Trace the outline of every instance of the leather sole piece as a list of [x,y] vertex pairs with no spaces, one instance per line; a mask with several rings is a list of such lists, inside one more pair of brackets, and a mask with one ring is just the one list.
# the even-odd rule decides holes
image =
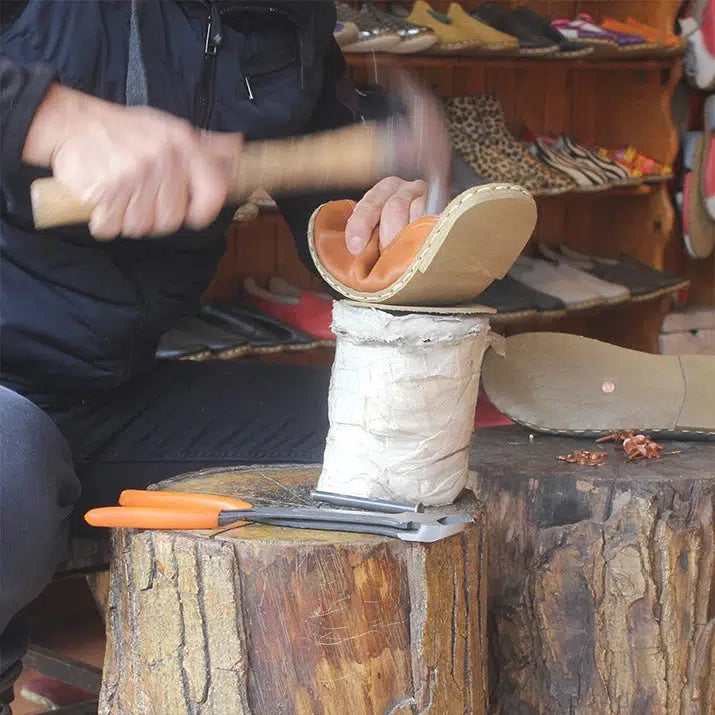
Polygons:
[[573,335],[543,332],[516,335],[505,339],[503,357],[490,349],[485,356],[482,368],[483,386],[491,402],[503,413],[516,422],[541,432],[596,437],[616,431],[633,429],[654,435],[684,439],[715,439],[715,356],[688,355],[670,356],[648,354]]
[[532,196],[522,187],[508,184],[487,184],[469,189],[452,200],[441,214],[423,244],[402,275],[390,285],[374,292],[364,292],[353,289],[338,280],[326,269],[317,253],[314,238],[315,219],[322,206],[315,210],[309,222],[308,239],[311,256],[321,276],[335,290],[345,297],[359,302],[404,305],[453,305],[465,302],[480,294],[493,280],[504,277],[530,238],[536,223],[536,204]]

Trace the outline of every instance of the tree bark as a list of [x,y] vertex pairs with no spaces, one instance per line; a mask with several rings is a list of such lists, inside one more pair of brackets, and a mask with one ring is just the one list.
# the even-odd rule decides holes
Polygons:
[[[715,490],[715,443],[667,442],[663,452],[681,451],[658,460],[630,462],[610,444],[597,445],[591,440],[533,435],[518,426],[477,431],[472,461],[478,473],[475,489],[488,514],[489,567],[488,596],[492,712],[513,714],[553,713],[673,715],[715,712],[715,604],[713,538]],[[608,451],[607,464],[601,467],[570,465],[555,458],[578,449]]]
[[[473,514],[476,522],[462,534],[433,544],[413,544],[386,537],[251,525],[217,532],[115,531],[107,616],[108,642],[99,712],[169,715],[188,713],[264,714],[290,713],[391,714],[424,713],[483,713],[487,712],[485,550],[482,515],[472,497],[453,509]],[[272,469],[210,470],[165,481],[160,488],[230,494],[257,504],[311,504],[308,493],[317,481],[318,469],[285,467]]]

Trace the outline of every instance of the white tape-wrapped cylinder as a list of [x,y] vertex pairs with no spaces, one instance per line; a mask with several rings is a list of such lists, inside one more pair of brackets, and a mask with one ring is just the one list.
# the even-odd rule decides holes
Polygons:
[[472,315],[392,314],[370,307],[359,307],[335,302],[333,314],[333,329],[338,338],[329,391],[329,426],[323,467],[317,488],[325,491],[438,505],[453,502],[467,483],[469,453],[483,356],[493,337],[487,318]]

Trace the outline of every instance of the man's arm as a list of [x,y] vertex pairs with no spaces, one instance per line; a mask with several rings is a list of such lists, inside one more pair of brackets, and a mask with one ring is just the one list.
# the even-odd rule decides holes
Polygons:
[[0,56],[0,120],[2,124],[0,151],[0,179],[4,180],[22,162],[52,169],[55,177],[79,199],[95,205],[89,227],[97,239],[111,239],[119,235],[134,237],[169,234],[183,225],[199,230],[212,222],[224,204],[228,190],[225,168],[226,157],[233,159],[241,152],[242,136],[232,134],[200,133],[186,122],[163,112],[146,107],[127,107],[106,101],[57,83],[54,70],[43,66],[19,64]]
[[0,56],[0,133],[0,178],[19,166],[22,160],[23,149],[34,115],[56,77],[55,70],[45,65],[21,65],[5,57]]

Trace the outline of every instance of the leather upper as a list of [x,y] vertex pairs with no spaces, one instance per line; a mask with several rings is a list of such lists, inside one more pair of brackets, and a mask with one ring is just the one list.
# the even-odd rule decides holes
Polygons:
[[328,203],[320,208],[314,219],[313,237],[316,253],[324,269],[341,283],[355,290],[371,293],[385,289],[403,276],[425,242],[437,221],[437,217],[428,216],[415,220],[403,229],[384,250],[379,247],[379,225],[375,228],[365,249],[358,255],[351,254],[346,247],[345,228],[355,205],[354,201],[342,200]]

